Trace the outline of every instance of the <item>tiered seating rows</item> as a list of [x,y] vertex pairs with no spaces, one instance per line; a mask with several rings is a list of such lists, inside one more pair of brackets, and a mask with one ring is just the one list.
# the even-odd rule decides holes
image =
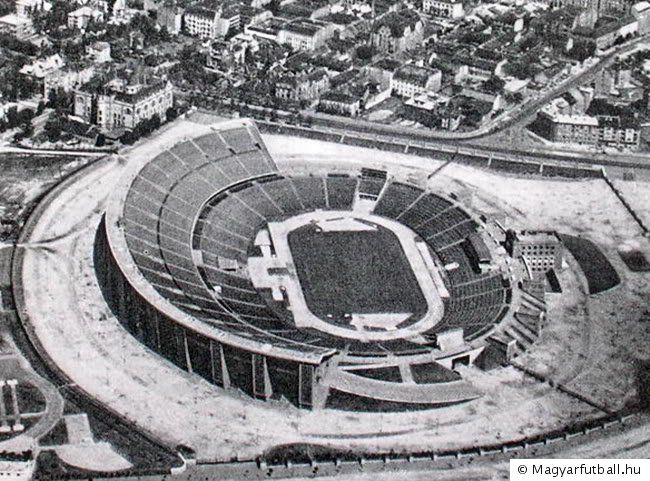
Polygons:
[[375,214],[394,219],[398,217],[412,204],[422,195],[423,191],[415,186],[393,182],[388,185],[377,203],[374,210]]
[[385,184],[385,180],[381,180],[374,178],[362,177],[359,186],[359,193],[376,197],[380,194]]
[[323,179],[318,177],[296,177],[290,179],[302,203],[306,209],[323,209],[327,208],[327,204],[324,183]]
[[498,290],[503,288],[500,275],[492,275],[482,278],[475,282],[452,286],[451,291],[454,298],[460,298],[473,296],[490,291]]
[[476,230],[476,224],[472,221],[466,221],[457,225],[456,225],[450,229],[440,233],[429,239],[429,243],[434,249],[439,250],[451,245],[459,242],[465,239],[468,235]]
[[358,182],[358,178],[340,177],[328,177],[326,181],[327,187],[328,202],[331,209],[339,209],[346,210],[351,208],[354,200]]
[[415,228],[430,219],[440,214],[452,205],[451,203],[440,197],[432,194],[428,194],[422,197],[399,217],[398,220],[411,228]]

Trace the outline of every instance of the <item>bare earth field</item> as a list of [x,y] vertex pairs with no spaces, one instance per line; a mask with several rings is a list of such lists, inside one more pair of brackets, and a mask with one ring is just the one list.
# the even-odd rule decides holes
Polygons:
[[[464,375],[486,393],[484,397],[474,402],[449,408],[411,413],[380,414],[327,411],[307,412],[276,403],[262,403],[216,387],[173,366],[145,348],[124,330],[106,307],[93,271],[93,241],[103,206],[128,165],[128,159],[156,153],[164,145],[203,128],[181,120],[168,127],[159,137],[124,153],[124,160],[116,158],[103,162],[70,187],[45,209],[26,251],[23,275],[27,308],[33,327],[50,356],[79,386],[170,445],[185,444],[196,449],[199,459],[222,460],[253,457],[275,445],[300,441],[362,450],[443,449],[511,439],[562,426],[573,420],[598,414],[594,408],[508,367],[488,373],[470,367]],[[505,178],[462,166],[448,165],[431,179],[430,183],[468,195],[468,205],[479,212],[505,214],[512,227],[554,227],[567,233],[586,234],[610,253],[619,242],[639,237],[639,230],[601,181],[571,182]],[[629,326],[635,321],[619,315],[614,322],[610,313],[623,311],[649,297],[642,278],[624,271],[617,263],[624,285],[597,299],[585,300],[580,288],[580,274],[565,273],[572,295],[567,307],[581,324],[593,327],[588,332],[572,324],[573,316],[563,316],[563,306],[554,306],[559,316],[551,318],[548,337],[539,344],[546,347],[566,335],[571,339],[556,347],[556,356],[530,356],[541,369],[573,379],[575,386],[593,390],[595,396],[613,396],[597,389],[615,375],[628,377],[629,349],[647,349],[648,333]],[[310,169],[358,166],[389,166],[404,177],[422,180],[427,176],[416,170],[419,166],[430,172],[443,164],[421,158],[289,137],[267,136],[264,141],[281,168],[307,162]],[[613,402],[620,404],[633,393],[630,383],[616,383]],[[585,357],[574,376],[561,365]],[[610,337],[611,326],[620,323],[620,335]],[[610,368],[609,355],[618,360]]]
[[623,195],[627,201],[639,216],[647,227],[650,226],[650,180],[625,181],[620,179],[617,179],[613,182]]
[[41,156],[32,157],[13,154],[0,154],[0,217],[12,214],[36,198],[43,190],[57,182],[63,176],[87,162],[89,160],[80,157],[68,156],[49,157]]

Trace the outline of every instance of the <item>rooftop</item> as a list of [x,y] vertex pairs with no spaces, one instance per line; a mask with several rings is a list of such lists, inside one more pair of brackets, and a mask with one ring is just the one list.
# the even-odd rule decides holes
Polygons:
[[421,22],[420,16],[414,10],[401,10],[396,12],[389,12],[378,20],[375,24],[374,29],[375,31],[385,26],[389,27],[393,37],[403,37],[407,28],[414,29],[417,24]]
[[283,29],[289,32],[307,36],[313,36],[328,25],[323,22],[306,19],[299,19],[290,22],[285,25]]
[[348,94],[341,92],[334,91],[330,91],[322,95],[321,100],[337,102],[341,103],[352,104],[358,101],[358,99]]
[[21,26],[26,25],[32,23],[30,19],[20,16],[14,13],[10,13],[0,18],[0,23],[16,26]]
[[516,239],[520,241],[527,242],[545,242],[553,240],[560,242],[555,231],[547,231],[525,230],[516,233]]
[[417,66],[418,65],[408,64],[399,68],[394,75],[394,79],[419,84],[417,85],[425,86],[431,76],[439,72],[439,71],[430,68]]

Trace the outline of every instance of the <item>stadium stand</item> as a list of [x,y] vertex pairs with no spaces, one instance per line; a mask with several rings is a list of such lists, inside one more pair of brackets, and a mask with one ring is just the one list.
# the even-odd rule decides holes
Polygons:
[[[386,172],[364,168],[359,176],[346,174],[308,175],[279,172],[253,125],[244,122],[242,126],[228,127],[178,143],[141,166],[125,191],[118,217],[106,223],[107,239],[111,239],[110,229],[116,229],[122,234],[130,259],[149,285],[177,312],[151,302],[141,288],[129,289],[132,271],[121,269],[115,249],[105,254],[111,283],[118,286],[117,308],[127,328],[144,343],[184,369],[198,373],[211,382],[227,387],[231,385],[255,397],[283,396],[303,408],[312,406],[311,385],[315,367],[330,354],[345,349],[350,355],[382,358],[429,353],[432,345],[426,340],[445,330],[462,327],[467,338],[488,330],[498,319],[512,295],[499,274],[476,273],[463,246],[466,237],[479,226],[456,202],[407,184],[387,180]],[[442,273],[449,292],[442,321],[418,338],[368,342],[339,338],[311,329],[298,329],[278,314],[281,307],[270,304],[268,292],[258,292],[247,274],[247,265],[257,231],[267,223],[317,209],[352,210],[356,195],[377,199],[373,213],[401,222],[421,236],[444,265],[457,265]],[[371,390],[374,379],[396,382],[403,381],[394,367],[357,370],[355,378],[367,379],[364,389]],[[420,384],[457,381],[447,372],[426,375],[424,364],[412,373]],[[346,382],[338,387],[353,395],[355,390]],[[194,323],[216,330],[209,334]],[[423,394],[408,393],[420,402]],[[463,387],[456,396],[469,396]],[[178,312],[186,314],[188,318],[178,318]],[[445,403],[454,396],[444,394]]]
[[379,200],[374,209],[375,214],[389,218],[396,219],[418,199],[424,192],[420,189],[411,185],[395,182],[391,182],[386,189],[383,196]]
[[302,204],[307,210],[323,209],[327,207],[327,201],[324,182],[323,178],[315,177],[292,177],[291,181]]
[[373,200],[376,200],[382,191],[386,183],[386,178],[387,176],[385,171],[364,168],[361,172],[361,178],[358,191],[361,198],[365,198]]
[[346,175],[339,175],[329,174],[326,180],[326,184],[328,204],[331,209],[338,210],[348,210],[352,207],[358,183],[358,178],[351,178]]

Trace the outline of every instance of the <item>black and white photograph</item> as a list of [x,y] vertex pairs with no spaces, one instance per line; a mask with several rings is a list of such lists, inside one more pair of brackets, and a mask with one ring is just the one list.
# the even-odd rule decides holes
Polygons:
[[642,481],[650,474],[650,0],[0,0],[0,481],[308,481]]

